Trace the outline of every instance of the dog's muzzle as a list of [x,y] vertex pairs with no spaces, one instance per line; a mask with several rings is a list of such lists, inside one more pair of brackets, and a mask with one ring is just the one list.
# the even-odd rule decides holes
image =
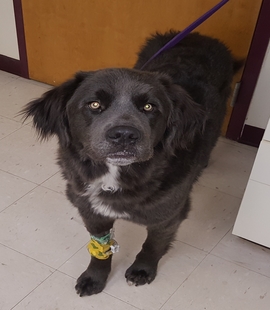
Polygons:
[[115,126],[107,131],[106,134],[106,140],[110,143],[121,146],[127,146],[136,144],[141,138],[141,135],[139,130],[134,127],[128,126]]
[[136,162],[140,162],[148,160],[152,156],[152,152],[148,143],[144,133],[135,127],[134,126],[123,126],[116,126],[109,128],[105,134],[105,138],[108,145],[108,151],[106,157],[107,163],[118,166],[124,166],[129,165]]
[[136,161],[137,155],[137,145],[141,138],[141,134],[139,130],[134,127],[130,126],[116,126],[111,128],[107,131],[105,136],[106,140],[111,146],[111,150],[107,157],[107,161],[112,164],[119,165],[127,165],[132,163]]

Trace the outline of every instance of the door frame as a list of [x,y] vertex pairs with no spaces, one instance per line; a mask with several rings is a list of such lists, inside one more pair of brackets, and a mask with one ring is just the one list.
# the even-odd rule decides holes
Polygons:
[[251,126],[245,125],[245,121],[248,111],[259,76],[267,48],[269,43],[270,35],[270,20],[269,16],[270,8],[270,0],[263,0],[257,22],[247,59],[246,60],[244,71],[241,80],[239,91],[230,119],[226,134],[227,138],[243,143],[255,146],[259,145],[265,130],[263,129]]
[[14,11],[16,28],[18,45],[19,55],[19,60],[4,55],[0,55],[0,70],[6,71],[11,73],[25,78],[29,78],[28,65],[27,59],[26,46],[24,28],[23,18],[22,5],[21,0],[13,0]]

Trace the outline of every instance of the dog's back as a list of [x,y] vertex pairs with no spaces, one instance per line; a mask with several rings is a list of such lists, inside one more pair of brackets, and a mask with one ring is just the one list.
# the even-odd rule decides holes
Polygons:
[[[177,84],[184,88],[194,101],[202,106],[206,114],[203,134],[200,141],[203,145],[204,153],[208,154],[205,159],[205,165],[207,165],[208,157],[220,134],[220,130],[226,113],[226,104],[231,91],[231,84],[233,76],[237,70],[241,67],[242,62],[234,59],[230,51],[223,43],[216,39],[196,33],[191,33],[171,49],[165,51],[145,66],[143,70],[164,73],[170,76],[175,84]],[[154,55],[158,50],[172,39],[178,32],[176,31],[171,31],[164,34],[157,33],[148,39],[138,55],[138,60],[133,68],[140,69],[146,61]]]
[[[145,66],[144,70],[162,72],[168,74],[173,80],[177,84],[183,87],[197,103],[204,105],[207,110],[207,94],[214,91],[219,98],[217,98],[222,107],[230,94],[230,86],[233,75],[239,66],[238,62],[234,60],[229,50],[223,43],[216,39],[196,33],[192,33],[187,36],[174,47],[164,52]],[[133,68],[140,69],[146,61],[152,57],[158,50],[172,39],[178,32],[176,31],[171,31],[164,34],[157,33],[147,40],[138,55],[138,60]]]

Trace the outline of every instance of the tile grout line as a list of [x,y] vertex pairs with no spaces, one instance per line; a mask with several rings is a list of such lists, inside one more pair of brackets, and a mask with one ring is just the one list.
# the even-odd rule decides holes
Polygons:
[[[0,137],[0,142],[5,139],[9,137],[11,135],[22,129],[24,127],[28,125],[24,124],[23,124],[19,122],[14,121],[17,123],[22,125],[21,126],[21,127],[17,129],[16,129],[8,134],[1,138]],[[5,118],[8,120],[13,120],[11,119]]]
[[41,185],[52,177],[60,171],[57,172],[47,179],[40,184],[35,183],[26,179],[20,177],[11,173],[5,171],[1,169],[0,170],[1,171],[8,174],[12,176],[28,182],[36,186],[33,187],[33,188],[26,192],[20,197],[5,207],[4,209],[0,210],[0,214],[5,211],[10,207],[16,203],[21,199],[28,195],[28,194],[32,192],[38,188],[42,188],[61,195],[61,196],[65,196],[65,194],[58,192],[52,189],[48,188],[44,186]]
[[210,254],[212,253],[212,252],[218,245],[227,235],[234,226],[234,225],[235,224],[231,225],[229,229],[227,231],[220,239],[218,243],[211,249]]
[[258,183],[262,185],[268,186],[269,188],[269,184],[264,182],[260,181],[250,178],[249,181],[251,180],[252,181]]
[[[136,306],[121,299],[115,296],[108,293],[109,292],[102,291],[103,293],[120,301],[129,306],[131,306],[135,309],[141,310],[143,309],[139,308]],[[146,310],[145,308],[144,310]]]
[[165,306],[165,305],[174,295],[183,285],[192,275],[199,267],[205,260],[210,254],[205,252],[206,254],[205,256],[192,271],[183,281],[174,291],[170,296],[162,305],[159,309],[160,310]]
[[88,242],[87,242],[82,246],[74,253],[68,258],[58,267],[55,269],[58,271],[66,275],[67,275],[72,278],[76,280],[77,279],[72,276],[62,271],[60,271],[60,268],[65,264],[71,259],[80,251],[84,248],[86,248]]
[[[46,190],[49,190],[53,192],[61,195],[65,197],[66,199],[67,200],[68,200],[65,193],[62,193],[58,191],[45,186],[41,184],[40,186],[39,184],[40,187]],[[77,208],[75,207],[73,206],[73,208]],[[49,177],[48,181],[50,179]]]
[[268,276],[259,272],[246,267],[241,265],[236,262],[229,259],[224,258],[216,254],[213,254],[212,252],[218,245],[227,235],[232,229],[234,225],[232,225],[230,229],[227,232],[213,248],[209,254],[211,254],[211,255],[221,259],[225,261],[236,265],[250,271],[265,277],[268,278],[270,278],[270,276]]
[[[212,253],[212,252],[216,247],[225,237],[231,229],[233,227],[231,226],[230,228],[219,241],[211,250],[212,251],[206,251],[190,245],[186,243],[183,242],[185,244],[201,251],[205,253],[206,254],[205,256],[194,269],[176,289],[171,295],[164,303],[159,309],[160,310],[165,306],[165,305],[172,297],[176,292],[188,279],[199,267],[203,262],[206,259],[210,256],[214,256],[219,257],[213,254]],[[181,242],[183,241],[179,241]]]
[[26,181],[35,185],[41,185],[37,183],[28,179],[22,177],[12,173],[8,171],[6,171],[2,169],[0,169],[0,172],[3,172],[8,174],[12,176],[20,179],[24,181]]
[[54,274],[58,271],[56,270],[55,270],[49,275],[34,288],[28,293],[18,302],[13,306],[9,309],[11,310],[13,309],[18,305],[25,299],[40,286],[48,279]]
[[[206,250],[202,249],[188,243],[178,239],[175,239],[174,242],[177,241],[175,242],[179,242],[186,245],[191,247],[206,254],[209,254],[210,252]],[[173,243],[172,245],[172,249],[174,247]]]
[[2,210],[1,209],[0,214],[9,208],[16,203],[21,199],[25,197],[27,195],[34,190],[40,186],[38,185],[36,185],[36,186],[24,194],[22,195],[24,196],[22,196],[10,204]]
[[[57,269],[54,270],[54,271],[43,280],[34,288],[28,293],[9,310],[11,310],[15,308],[18,305],[25,299],[33,292],[39,287],[46,281],[56,273],[59,273],[68,277],[74,280],[76,280],[77,279]],[[132,304],[126,302],[104,291],[101,292],[106,295],[117,300],[129,306],[131,306],[135,309],[141,310],[141,309]],[[76,294],[75,288],[74,290],[74,294]],[[91,296],[87,296],[85,297],[91,298]],[[78,298],[82,298],[80,297],[78,296]]]
[[237,262],[232,261],[228,259],[223,258],[223,257],[216,255],[218,254],[213,254],[211,253],[209,254],[220,259],[224,261],[228,262],[244,269],[254,273],[258,275],[262,276],[268,279],[270,279],[270,276],[268,276],[264,274],[251,269],[241,265],[242,264],[238,264]]
[[12,176],[20,179],[24,181],[26,181],[33,184],[34,185],[40,186],[44,188],[48,189],[54,192],[61,194],[61,193],[54,190],[46,187],[47,186],[41,185],[44,183],[54,176],[61,171],[59,170],[57,171],[40,183],[37,183],[28,179],[22,177],[12,173],[8,171],[6,171],[2,169],[0,169],[0,173],[1,171],[8,174]]
[[53,271],[57,271],[57,269],[56,268],[49,265],[34,258],[25,254],[26,253],[23,253],[11,247],[6,245],[1,242],[0,241],[0,245],[1,245],[6,248],[19,254],[22,255],[27,258],[33,260],[38,263],[51,269],[53,269]]
[[[198,185],[202,187],[210,189],[218,192],[229,196],[232,197],[242,200],[244,194],[243,192],[242,197],[239,197],[230,193],[223,191],[218,188],[217,190],[217,188],[213,188],[213,187],[201,184],[199,180],[195,183],[194,182],[194,186],[196,183],[196,187]],[[191,193],[192,194],[193,192],[193,188]],[[202,174],[203,176],[203,173]]]

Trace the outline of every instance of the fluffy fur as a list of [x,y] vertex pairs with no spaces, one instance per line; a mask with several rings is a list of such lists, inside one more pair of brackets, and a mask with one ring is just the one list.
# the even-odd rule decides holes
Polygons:
[[[176,31],[164,34],[156,34],[149,39],[139,53],[134,69],[109,69],[77,73],[74,78],[47,92],[40,98],[29,103],[23,111],[25,118],[32,117],[35,128],[43,139],[55,135],[59,138],[58,161],[67,184],[67,197],[79,211],[90,234],[102,236],[108,233],[117,218],[123,218],[147,226],[148,236],[134,262],[124,275],[129,283],[140,285],[152,282],[156,275],[159,260],[168,250],[180,224],[186,217],[190,208],[190,193],[193,184],[208,163],[209,155],[217,140],[225,113],[232,77],[239,64],[235,62],[227,48],[217,40],[195,33],[189,35],[173,48],[165,52],[140,71],[141,66],[160,48],[174,36]],[[102,261],[92,257],[89,267],[78,279],[76,289],[80,296],[94,294],[103,290],[111,267],[111,258]]]

